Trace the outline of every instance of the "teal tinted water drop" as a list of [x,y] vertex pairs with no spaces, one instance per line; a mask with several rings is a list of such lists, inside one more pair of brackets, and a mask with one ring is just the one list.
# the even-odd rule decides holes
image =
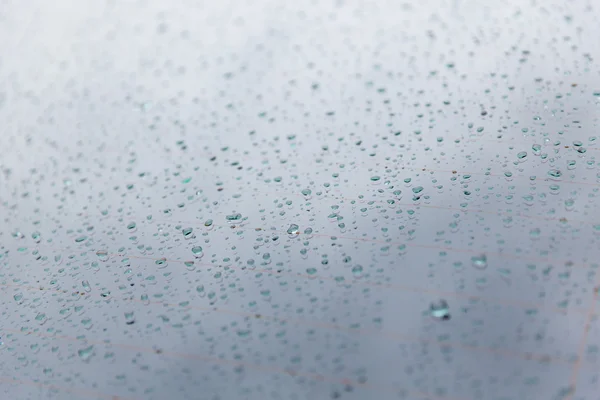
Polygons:
[[560,178],[562,176],[562,172],[561,171],[556,169],[551,169],[553,170],[548,171],[548,175],[554,178]]
[[96,254],[102,261],[106,261],[109,257],[108,256],[108,252],[104,250],[100,250],[96,252]]
[[185,261],[184,264],[185,265],[187,269],[191,271],[195,269],[194,265],[194,261]]
[[231,214],[226,216],[226,220],[230,222],[234,222],[238,221],[242,219],[242,215],[239,213],[234,213],[236,214]]
[[450,320],[450,315],[449,306],[445,300],[440,300],[431,303],[429,311],[431,316],[435,319],[440,320]]
[[199,257],[203,255],[203,248],[200,246],[196,246],[192,247],[192,253],[197,257]]
[[485,269],[487,266],[487,256],[484,254],[481,255],[472,257],[472,263],[475,268],[480,269]]
[[357,265],[352,268],[352,273],[355,277],[359,278],[358,277],[362,276],[363,272],[363,268],[361,265]]
[[78,352],[79,357],[84,361],[88,361],[92,356],[94,352],[94,346],[92,345],[89,346],[83,349],[80,349]]
[[162,257],[164,258],[162,258],[155,260],[155,264],[161,269],[166,267],[167,266],[167,262],[166,258]]
[[564,202],[566,210],[569,211],[573,210],[575,202],[574,199],[568,199]]
[[536,239],[540,238],[541,234],[541,229],[539,228],[535,228],[531,230],[530,231],[530,236],[532,239]]

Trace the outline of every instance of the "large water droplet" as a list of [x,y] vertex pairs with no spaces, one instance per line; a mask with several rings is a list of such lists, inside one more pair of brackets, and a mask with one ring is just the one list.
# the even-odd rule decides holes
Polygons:
[[298,235],[299,233],[299,226],[296,224],[291,224],[289,228],[287,230],[287,234],[290,235]]

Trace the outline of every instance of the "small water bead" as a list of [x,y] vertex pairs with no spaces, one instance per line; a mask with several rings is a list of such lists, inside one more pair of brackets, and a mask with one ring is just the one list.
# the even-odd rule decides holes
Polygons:
[[369,179],[373,182],[378,182],[380,180],[380,176],[373,176]]
[[89,361],[89,359],[93,356],[94,352],[94,347],[95,346],[91,345],[87,347],[79,350],[78,353],[79,357],[84,361]]
[[96,253],[96,254],[101,261],[105,261],[108,260],[109,256],[107,251],[103,250],[98,250]]
[[155,260],[155,264],[161,269],[165,268],[168,265],[167,260],[167,259],[163,257],[164,258],[162,258]]
[[593,160],[587,160],[586,163],[586,167],[589,169],[593,169],[595,166],[596,162]]
[[471,258],[473,266],[478,269],[485,269],[487,266],[487,256],[484,254],[482,254],[478,256],[474,256]]
[[517,154],[517,158],[520,160],[524,160],[527,156],[527,152],[523,151]]
[[548,175],[553,178],[560,178],[562,176],[562,172],[560,170],[556,169],[552,169],[548,171]]
[[525,203],[525,204],[529,205],[533,205],[534,197],[534,196],[529,194],[522,197]]
[[191,228],[186,228],[182,230],[182,233],[185,239],[188,239],[193,238],[193,228],[189,227]]
[[556,184],[554,184],[549,186],[550,194],[556,195],[560,193],[560,186]]
[[241,220],[242,219],[242,215],[239,213],[234,213],[236,214],[231,214],[226,216],[226,220],[229,222],[236,222]]
[[125,319],[127,325],[131,325],[135,323],[134,311],[131,312],[126,312],[124,313]]
[[189,271],[193,271],[195,269],[194,262],[195,261],[185,261],[184,264]]
[[363,272],[363,268],[361,265],[357,265],[352,268],[352,273],[356,279],[362,276]]
[[575,203],[574,199],[568,199],[564,201],[565,207],[565,209],[568,211],[572,211],[574,209],[574,205]]
[[429,312],[431,317],[437,320],[450,320],[450,312],[448,303],[445,300],[441,299],[430,304]]

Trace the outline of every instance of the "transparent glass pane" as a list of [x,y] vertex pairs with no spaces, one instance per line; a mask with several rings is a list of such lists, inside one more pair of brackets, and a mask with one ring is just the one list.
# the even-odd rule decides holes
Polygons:
[[598,302],[600,238],[598,143],[600,139],[600,5],[592,1],[305,1],[3,1],[0,12],[0,391],[5,399],[426,399],[431,400],[600,399]]

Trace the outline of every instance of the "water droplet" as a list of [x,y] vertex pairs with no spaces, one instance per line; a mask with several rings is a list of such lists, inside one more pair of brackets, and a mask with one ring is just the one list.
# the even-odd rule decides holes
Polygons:
[[167,259],[163,257],[164,258],[162,258],[155,260],[155,264],[161,269],[166,267],[168,263],[167,264]]
[[134,313],[133,311],[131,312],[125,312],[124,314],[126,322],[127,325],[131,325],[135,323]]
[[442,299],[437,301],[430,304],[430,314],[434,319],[441,320],[449,320],[450,318],[449,306],[445,300]]
[[548,171],[548,175],[553,178],[560,178],[562,176],[562,172],[561,171],[556,169],[551,169],[553,170]]
[[239,213],[234,213],[236,214],[231,214],[226,216],[226,220],[229,222],[234,222],[238,221],[242,219],[242,215]]
[[83,349],[80,349],[78,352],[79,357],[84,361],[88,361],[93,355],[94,353],[94,347],[95,346],[91,345],[90,346]]
[[481,255],[472,257],[472,263],[475,268],[480,269],[485,269],[487,266],[487,256],[484,254]]
[[352,273],[356,279],[362,276],[363,272],[363,268],[361,265],[357,265],[352,268]]
[[299,226],[296,224],[291,224],[289,228],[287,230],[287,234],[290,235],[298,235],[299,233]]
[[202,257],[203,253],[203,248],[200,246],[196,246],[192,247],[192,253],[198,258]]

